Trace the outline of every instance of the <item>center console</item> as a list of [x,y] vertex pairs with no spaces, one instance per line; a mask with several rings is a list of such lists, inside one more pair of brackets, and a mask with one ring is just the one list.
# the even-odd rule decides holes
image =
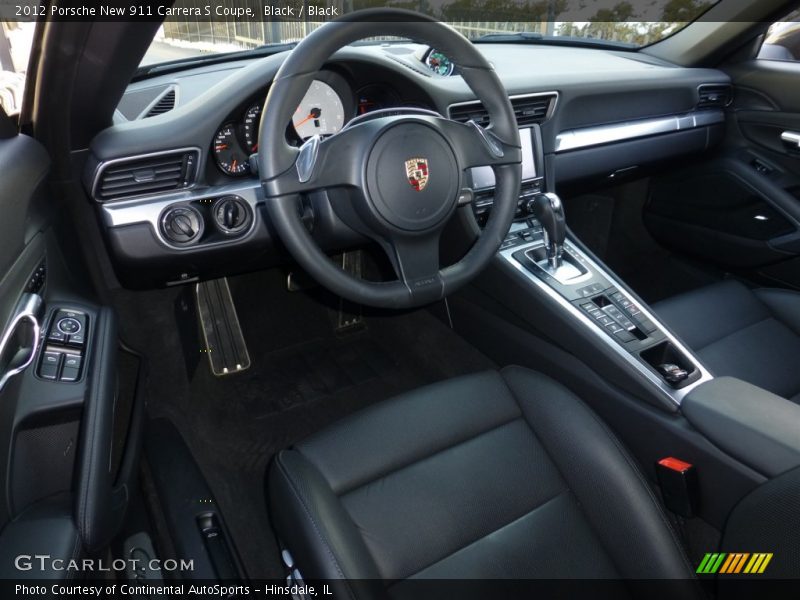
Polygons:
[[[537,150],[538,127],[521,130],[523,145],[523,180],[516,218],[499,251],[499,258],[504,261],[539,294],[543,294],[562,315],[582,327],[618,365],[622,360],[655,394],[678,406],[686,394],[701,383],[713,379],[708,371],[683,343],[670,333],[652,312],[635,297],[604,265],[582,249],[581,244],[567,234],[563,204],[555,193],[545,193],[542,158]],[[479,225],[485,222],[491,207],[492,181],[484,171],[472,170],[472,183],[477,192],[473,209]]]

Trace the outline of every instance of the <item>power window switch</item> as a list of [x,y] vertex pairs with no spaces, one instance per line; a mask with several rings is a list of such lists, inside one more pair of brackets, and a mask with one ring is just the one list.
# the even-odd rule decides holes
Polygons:
[[48,351],[43,353],[39,373],[41,378],[53,380],[57,379],[59,366],[61,360],[62,354],[58,352]]
[[68,336],[53,325],[48,335],[48,340],[55,343],[59,344],[63,344],[67,342]]
[[82,357],[80,355],[66,354],[64,360],[64,368],[71,368],[80,369],[82,361]]
[[65,366],[62,370],[60,381],[67,382],[74,382],[78,380],[79,374],[79,369],[72,367],[67,367]]
[[78,332],[80,333],[73,334],[69,336],[69,342],[68,340],[69,345],[74,346],[83,346],[85,343],[85,336],[83,332]]
[[80,368],[82,363],[82,356],[74,354],[65,354],[63,362],[63,366],[60,378],[60,381],[69,382],[73,382],[78,380],[80,372]]

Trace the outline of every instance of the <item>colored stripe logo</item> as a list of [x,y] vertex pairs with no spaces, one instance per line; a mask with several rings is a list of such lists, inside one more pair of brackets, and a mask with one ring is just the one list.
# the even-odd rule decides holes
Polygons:
[[773,557],[773,553],[706,553],[696,571],[699,574],[760,574],[764,572],[767,566]]

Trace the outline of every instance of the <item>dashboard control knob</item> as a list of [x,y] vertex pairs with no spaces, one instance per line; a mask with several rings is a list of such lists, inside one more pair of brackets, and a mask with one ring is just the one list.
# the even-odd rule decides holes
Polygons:
[[179,245],[186,245],[194,242],[200,237],[203,231],[203,218],[199,211],[190,206],[184,205],[168,207],[161,219],[161,230],[167,241]]
[[223,197],[216,201],[213,207],[212,212],[215,223],[222,232],[229,235],[240,233],[248,228],[252,219],[252,214],[249,206],[241,197],[232,195]]

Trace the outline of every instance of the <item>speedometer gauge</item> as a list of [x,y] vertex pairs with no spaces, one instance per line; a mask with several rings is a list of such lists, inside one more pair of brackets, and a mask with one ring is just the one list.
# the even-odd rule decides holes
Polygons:
[[452,75],[454,69],[454,65],[450,59],[442,53],[432,48],[424,61],[430,70],[439,75],[446,77]]
[[245,142],[249,153],[254,153],[258,151],[258,133],[262,108],[262,104],[255,104],[246,111],[244,119],[244,132]]
[[330,135],[336,133],[344,126],[345,112],[342,99],[331,86],[324,82],[318,80],[314,80],[308,90],[294,114],[292,120],[295,130],[300,138],[305,140],[317,134],[324,135]]
[[217,163],[221,170],[229,175],[240,176],[247,174],[250,170],[248,161],[249,155],[241,146],[236,135],[236,126],[231,123],[223,126],[218,130],[213,140],[213,153]]

